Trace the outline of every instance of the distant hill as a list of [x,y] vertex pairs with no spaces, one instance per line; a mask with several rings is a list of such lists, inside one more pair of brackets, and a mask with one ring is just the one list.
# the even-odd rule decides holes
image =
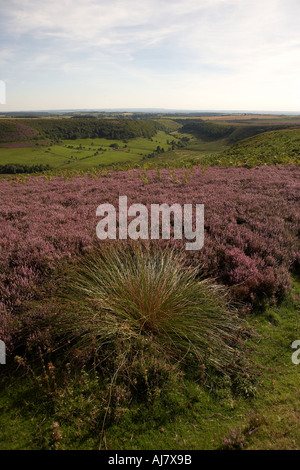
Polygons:
[[243,125],[241,124],[233,125],[222,123],[216,123],[199,119],[197,120],[186,120],[176,119],[176,122],[183,124],[179,132],[191,134],[205,141],[214,141],[220,139],[226,139],[226,143],[230,145],[245,139],[268,131],[272,131],[291,128],[291,124],[283,124],[279,125],[273,124],[251,125]]
[[37,136],[38,136],[38,131],[31,126],[24,123],[20,121],[11,120],[7,120],[1,119],[0,122],[0,142],[14,142],[25,141],[30,140]]
[[49,139],[53,141],[57,141],[61,139],[93,138],[122,139],[131,139],[139,137],[149,138],[154,136],[158,130],[163,129],[163,127],[160,123],[150,120],[139,120],[127,119],[117,120],[111,119],[81,118],[77,118],[29,119],[0,119],[0,143],[10,142],[27,141],[33,139]]
[[210,165],[227,166],[241,166],[252,167],[260,165],[265,165],[286,164],[290,163],[295,164],[300,164],[300,129],[290,129],[284,130],[266,132],[244,140],[235,144],[227,150],[218,155],[204,157],[203,163]]

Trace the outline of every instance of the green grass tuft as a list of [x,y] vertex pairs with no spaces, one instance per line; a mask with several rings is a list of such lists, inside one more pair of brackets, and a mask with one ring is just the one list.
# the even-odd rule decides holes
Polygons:
[[243,332],[246,328],[244,321],[229,307],[226,290],[210,280],[199,278],[198,269],[185,267],[182,256],[172,250],[164,250],[158,247],[146,247],[138,244],[117,246],[113,244],[106,249],[98,248],[91,254],[85,256],[71,273],[68,280],[67,307],[62,312],[55,328],[67,333],[78,349],[93,348],[104,361],[119,349],[128,361],[143,345],[148,344],[159,353],[172,362],[188,360],[196,360],[200,366],[211,367],[221,372],[233,373],[240,365],[244,351]]

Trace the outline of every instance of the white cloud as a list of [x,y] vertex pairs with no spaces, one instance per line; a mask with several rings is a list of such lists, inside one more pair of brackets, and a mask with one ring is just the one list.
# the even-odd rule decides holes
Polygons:
[[[46,2],[35,0],[11,0],[1,5],[0,25],[3,47],[0,57],[0,63],[9,67],[13,76],[26,74],[26,79],[43,73],[60,80],[61,74],[72,78],[86,75],[86,80],[91,81],[91,75],[104,83],[109,94],[111,77],[119,82],[120,89],[124,90],[124,81],[130,91],[128,97],[141,96],[151,87],[155,90],[165,89],[163,99],[171,101],[181,88],[184,98],[177,98],[178,102],[194,102],[200,108],[203,95],[215,103],[217,99],[224,102],[224,93],[231,94],[231,102],[249,103],[251,99],[272,102],[271,92],[273,93],[274,105],[285,102],[288,107],[293,103],[293,98],[287,89],[294,90],[297,78],[300,74],[300,40],[298,21],[300,14],[300,0],[212,0],[50,0]],[[195,102],[195,90],[185,88],[189,82],[205,90]],[[216,94],[215,87],[223,91],[223,95]],[[300,109],[300,103],[294,100],[294,104]],[[130,86],[130,81],[135,84],[135,90]]]

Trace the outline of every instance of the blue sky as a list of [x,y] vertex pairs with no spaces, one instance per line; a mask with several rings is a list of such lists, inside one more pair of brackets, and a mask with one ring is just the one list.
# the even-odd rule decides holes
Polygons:
[[300,0],[49,0],[45,2],[34,0],[0,0],[0,79],[6,83],[6,105],[0,104],[0,111],[40,109],[111,108],[157,108],[211,110],[259,110],[300,112]]

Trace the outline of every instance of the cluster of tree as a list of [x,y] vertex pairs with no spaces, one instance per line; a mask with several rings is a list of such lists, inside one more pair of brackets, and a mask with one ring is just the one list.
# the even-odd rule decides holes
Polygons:
[[[177,148],[180,149],[186,147],[190,139],[189,137],[185,136],[180,138],[177,141],[173,140],[171,141],[167,140],[167,144],[169,145],[168,151],[173,150]],[[155,157],[160,154],[165,152],[164,148],[158,145],[156,149],[151,153],[148,154],[143,157],[143,160],[150,159]]]
[[97,117],[97,116],[90,114],[75,114],[70,117],[73,119],[80,119],[78,118],[83,119],[81,118],[87,119],[85,118],[92,119],[96,119]]
[[148,155],[143,156],[143,160],[149,159],[153,158],[158,155],[165,152],[165,149],[162,147],[161,147],[158,145],[156,149],[151,153],[147,154]]
[[7,163],[9,164],[0,165],[0,174],[15,174],[24,173],[29,174],[42,172],[51,169],[50,165],[46,164],[27,165],[15,163]]
[[179,141],[172,141],[172,150],[174,150],[176,148],[182,148],[186,147],[188,143],[190,140],[190,138],[186,136],[182,137],[181,137]]
[[29,125],[37,130],[43,138],[48,138],[55,141],[66,139],[89,138],[103,138],[119,140],[130,139],[141,137],[150,138],[154,136],[158,130],[162,130],[162,126],[157,122],[149,120],[141,121],[143,120],[124,119],[120,120],[76,117],[73,119],[40,119],[29,121],[24,120],[24,124]]

